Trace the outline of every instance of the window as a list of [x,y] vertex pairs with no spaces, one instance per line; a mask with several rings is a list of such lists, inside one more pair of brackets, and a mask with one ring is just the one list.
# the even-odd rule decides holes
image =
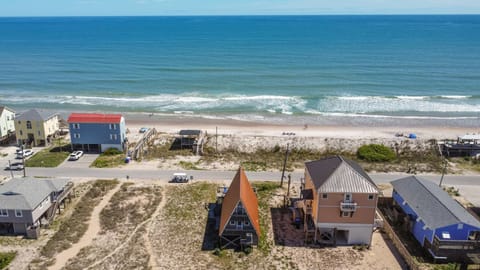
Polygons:
[[342,212],[342,217],[349,217],[350,215],[350,213],[348,212]]
[[21,124],[21,121],[19,119],[18,124]]
[[21,130],[20,129],[19,133],[22,137],[23,135],[23,131]]
[[78,123],[74,123],[73,125],[73,129],[80,129],[80,124]]
[[369,194],[368,196],[368,200],[373,200],[374,199],[374,195],[373,194]]
[[344,197],[344,201],[346,202],[350,202],[352,199],[352,194],[350,193],[345,193]]
[[8,213],[7,209],[0,209],[0,217],[8,217]]
[[41,134],[41,132],[39,130],[38,133],[39,137]]
[[462,230],[463,228],[463,224],[458,224],[457,227],[458,230]]
[[22,210],[17,210],[16,208],[15,212],[15,216],[18,217],[23,217],[23,215]]
[[80,138],[80,134],[79,133],[75,133],[73,134],[75,139],[76,137],[77,139]]
[[27,121],[26,123],[27,129],[32,129],[32,126],[31,121]]
[[249,226],[250,225],[249,221],[246,221],[244,222],[245,226]]
[[236,224],[235,220],[230,220],[230,225],[236,225]]
[[110,134],[110,139],[113,140],[117,140],[117,134]]
[[327,193],[323,193],[322,195],[322,199],[328,199],[328,194]]
[[109,129],[112,130],[112,129],[115,130],[117,129],[117,125],[115,124],[109,124]]

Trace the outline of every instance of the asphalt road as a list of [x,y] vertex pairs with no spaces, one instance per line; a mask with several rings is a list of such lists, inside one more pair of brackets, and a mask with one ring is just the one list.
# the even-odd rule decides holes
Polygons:
[[[162,170],[147,170],[123,168],[108,169],[90,168],[66,168],[58,167],[56,168],[26,168],[27,176],[48,177],[67,177],[78,178],[82,177],[91,178],[109,178],[126,179],[127,175],[131,179],[151,179],[168,181],[175,172],[183,172],[193,176],[195,180],[209,180],[216,181],[231,180],[236,171],[216,171],[200,170],[184,171]],[[445,175],[443,182],[444,185],[480,186],[480,175]],[[247,172],[248,178],[253,181],[279,181],[281,177],[281,172]],[[370,174],[371,178],[378,184],[387,183],[393,180],[408,176],[408,174],[396,174]],[[438,183],[441,177],[440,175],[421,175],[422,178]],[[299,181],[303,176],[303,172],[293,172],[291,175],[293,181]],[[3,171],[0,174],[6,176],[10,176],[10,171]],[[20,177],[24,172],[18,171],[13,174]]]

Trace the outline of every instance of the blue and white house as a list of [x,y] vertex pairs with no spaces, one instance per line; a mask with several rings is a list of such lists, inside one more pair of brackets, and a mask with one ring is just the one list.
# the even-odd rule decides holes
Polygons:
[[456,260],[455,258],[464,253],[473,252],[478,254],[480,245],[480,224],[479,220],[467,211],[461,204],[456,201],[446,192],[436,184],[430,181],[414,176],[399,179],[391,182],[393,187],[393,197],[394,203],[400,207],[405,215],[410,231],[418,242],[431,254],[434,259]]
[[123,151],[126,146],[126,133],[125,120],[123,116],[119,114],[106,114],[84,113],[72,113],[68,119],[69,128],[72,146],[72,149],[77,150],[81,150],[89,152],[103,152],[110,148],[115,148],[121,151]]

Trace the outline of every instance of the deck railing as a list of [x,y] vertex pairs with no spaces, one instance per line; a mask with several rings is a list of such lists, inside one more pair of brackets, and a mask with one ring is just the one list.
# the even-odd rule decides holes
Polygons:
[[357,207],[357,203],[353,202],[341,202],[340,204],[340,208],[342,212],[355,212]]

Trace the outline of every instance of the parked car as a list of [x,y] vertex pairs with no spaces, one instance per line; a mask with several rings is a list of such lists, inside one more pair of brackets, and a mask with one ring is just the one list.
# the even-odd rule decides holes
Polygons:
[[141,129],[140,127],[139,133],[144,133],[148,131],[149,129],[150,128],[143,127]]
[[67,159],[71,161],[75,161],[78,160],[82,155],[83,157],[83,151],[76,151],[74,152],[69,155],[69,159]]
[[16,163],[12,163],[5,168],[5,170],[23,170],[24,168],[24,166],[22,162],[14,162]]
[[[169,181],[172,183],[187,183],[189,180],[189,178],[187,174],[185,173],[174,173],[172,179]],[[190,179],[193,179],[193,176],[190,176]]]
[[20,159],[33,155],[34,151],[30,149],[27,149],[23,150],[17,150],[16,157],[18,159]]

